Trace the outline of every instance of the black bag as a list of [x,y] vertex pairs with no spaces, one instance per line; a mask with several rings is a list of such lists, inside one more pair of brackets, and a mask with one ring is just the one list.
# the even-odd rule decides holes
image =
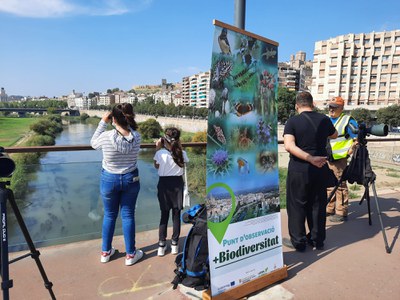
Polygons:
[[344,173],[344,180],[346,180],[350,183],[355,183],[366,186],[372,181],[375,180],[376,176],[372,169],[369,158],[368,151],[365,145],[358,145],[355,150],[352,158],[347,168]]
[[182,222],[193,224],[193,225],[189,231],[184,243],[183,252],[178,255],[175,261],[177,268],[173,271],[176,275],[174,279],[171,283],[173,284],[173,290],[177,288],[178,284],[182,284],[188,287],[191,287],[197,290],[203,290],[209,288],[209,268],[208,251],[207,228],[207,212],[204,204],[197,204],[182,214]]

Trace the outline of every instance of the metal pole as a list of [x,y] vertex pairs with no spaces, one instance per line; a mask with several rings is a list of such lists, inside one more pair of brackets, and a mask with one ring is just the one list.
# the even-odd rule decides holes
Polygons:
[[245,28],[245,16],[246,4],[246,0],[235,0],[235,7],[234,12],[235,26],[239,28],[244,30]]

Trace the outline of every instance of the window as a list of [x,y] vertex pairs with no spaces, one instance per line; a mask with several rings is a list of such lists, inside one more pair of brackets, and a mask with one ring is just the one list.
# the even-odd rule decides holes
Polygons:
[[395,69],[399,68],[399,64],[394,64],[393,63],[392,68]]
[[323,87],[325,86],[321,85],[318,85],[318,93],[321,94],[323,93]]
[[371,83],[370,86],[371,88],[375,88],[376,87],[376,83]]
[[400,41],[400,36],[396,36],[395,38],[395,42],[396,42]]
[[390,92],[389,93],[389,98],[393,99],[396,98],[396,92],[392,91]]
[[382,61],[387,61],[389,59],[389,55],[386,55],[382,56]]
[[382,65],[381,68],[381,70],[387,70],[388,69],[388,65]]
[[374,38],[374,42],[375,44],[380,42],[380,38]]
[[342,79],[346,79],[347,77],[347,75],[346,74],[342,74],[341,77]]
[[391,38],[390,37],[386,37],[384,40],[385,44],[386,43],[390,42]]
[[366,45],[370,43],[370,39],[364,39],[364,44]]
[[391,89],[393,87],[397,87],[397,82],[391,82],[390,85]]
[[384,91],[380,91],[379,94],[379,96],[384,96],[385,94],[385,92]]
[[375,51],[376,53],[381,51],[381,47],[375,47]]
[[386,82],[381,82],[380,85],[380,87],[386,87]]
[[391,46],[386,46],[385,48],[385,52],[390,52],[391,48]]

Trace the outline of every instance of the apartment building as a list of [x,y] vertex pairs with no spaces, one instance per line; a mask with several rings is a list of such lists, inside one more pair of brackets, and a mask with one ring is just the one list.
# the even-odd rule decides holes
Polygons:
[[306,91],[310,90],[311,86],[312,72],[312,61],[306,61],[306,53],[302,51],[298,51],[295,55],[291,55],[290,62],[284,62],[278,63],[278,80],[279,86],[288,88],[289,90],[296,91]]
[[183,105],[189,106],[193,106],[199,108],[204,107],[208,107],[209,103],[209,93],[210,75],[210,71],[206,72],[202,72],[191,76],[185,77],[182,80],[181,100]]
[[394,104],[400,104],[400,30],[392,31],[342,35],[328,40],[316,41],[315,46],[312,73],[312,80],[311,92],[318,107],[324,108],[329,100],[335,96],[341,96],[345,101],[346,108],[349,109],[361,107],[376,110],[382,107]]

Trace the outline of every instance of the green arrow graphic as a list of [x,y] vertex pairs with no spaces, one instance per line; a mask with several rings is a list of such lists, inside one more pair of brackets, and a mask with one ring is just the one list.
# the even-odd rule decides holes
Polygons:
[[233,191],[227,184],[223,183],[215,183],[208,187],[206,192],[207,194],[212,190],[215,188],[220,187],[226,189],[229,193],[231,197],[232,207],[231,205],[231,210],[228,216],[224,221],[217,223],[216,223],[209,221],[207,223],[208,227],[218,242],[221,243],[232,218],[235,210],[236,208],[236,203],[235,196]]

